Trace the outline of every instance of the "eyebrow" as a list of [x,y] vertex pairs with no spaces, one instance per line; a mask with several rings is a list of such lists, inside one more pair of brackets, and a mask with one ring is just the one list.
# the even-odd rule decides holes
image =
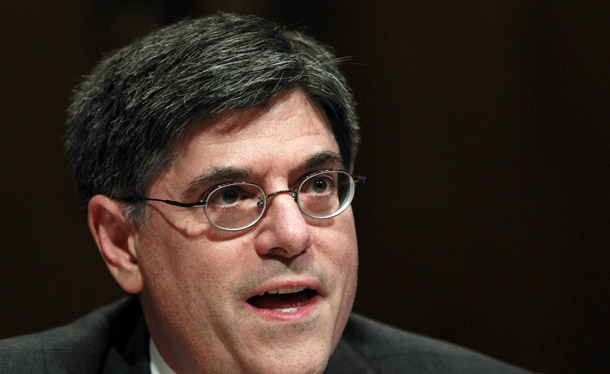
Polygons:
[[228,180],[245,180],[250,178],[254,173],[249,169],[230,167],[213,167],[212,169],[201,174],[187,185],[188,186],[182,194],[182,198],[187,198],[198,191],[204,185],[215,183]]
[[[254,174],[252,169],[231,167],[213,167],[212,169],[201,174],[188,184],[188,186],[182,194],[182,199],[187,199],[200,190],[202,186],[229,180],[238,181],[248,180]],[[331,151],[322,151],[315,154],[304,161],[297,167],[297,170],[303,170],[312,169],[328,163],[342,164],[342,159],[339,153]]]
[[311,169],[325,164],[332,163],[339,164],[343,165],[341,156],[339,153],[331,151],[323,151],[318,153],[317,153],[312,156],[300,164],[298,168],[303,170],[307,169]]

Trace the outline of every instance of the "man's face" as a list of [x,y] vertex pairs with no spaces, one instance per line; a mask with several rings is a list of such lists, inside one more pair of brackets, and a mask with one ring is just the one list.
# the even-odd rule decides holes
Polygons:
[[[294,373],[322,372],[341,335],[354,301],[357,277],[357,247],[352,208],[331,219],[317,220],[304,217],[290,194],[280,194],[270,200],[264,217],[254,226],[244,231],[228,232],[214,227],[206,220],[202,208],[183,208],[149,202],[148,218],[140,227],[133,242],[145,284],[141,299],[147,323],[154,341],[166,361],[178,372],[227,372]],[[267,193],[296,188],[304,175],[319,169],[343,168],[338,158],[339,149],[327,121],[318,109],[301,92],[292,92],[277,99],[267,108],[231,113],[198,125],[188,134],[170,168],[159,177],[151,187],[149,197],[193,202],[204,198],[207,191],[220,183],[245,180],[261,185]],[[287,295],[253,297],[279,291]]]

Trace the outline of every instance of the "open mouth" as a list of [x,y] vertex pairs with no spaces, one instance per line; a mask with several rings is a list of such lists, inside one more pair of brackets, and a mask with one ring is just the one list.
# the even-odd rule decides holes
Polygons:
[[247,302],[248,303],[256,308],[269,310],[284,313],[294,313],[310,302],[318,293],[316,291],[306,287],[283,287],[275,290],[269,290],[260,295],[254,296],[248,299]]

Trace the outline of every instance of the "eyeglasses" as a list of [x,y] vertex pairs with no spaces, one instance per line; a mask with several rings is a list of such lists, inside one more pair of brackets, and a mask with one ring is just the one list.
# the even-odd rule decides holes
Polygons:
[[171,205],[189,208],[202,206],[209,223],[222,230],[231,231],[237,231],[246,229],[254,225],[263,217],[270,199],[280,194],[290,194],[293,198],[304,215],[316,219],[327,219],[337,216],[347,209],[354,197],[356,185],[365,183],[367,177],[354,176],[343,170],[329,169],[331,170],[320,170],[306,175],[296,190],[282,190],[267,195],[263,188],[257,184],[249,182],[230,182],[219,185],[214,188],[206,195],[205,199],[194,203],[187,203],[153,198],[131,197],[124,199],[125,202],[156,201]]

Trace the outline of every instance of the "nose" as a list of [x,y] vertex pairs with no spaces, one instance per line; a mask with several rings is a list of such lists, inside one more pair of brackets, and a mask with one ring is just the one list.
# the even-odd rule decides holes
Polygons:
[[305,218],[296,203],[295,197],[295,192],[290,190],[283,190],[268,195],[267,209],[264,217],[260,223],[261,227],[257,236],[255,245],[257,252],[260,256],[277,256],[291,258],[300,254],[307,250],[313,244],[313,238]]

